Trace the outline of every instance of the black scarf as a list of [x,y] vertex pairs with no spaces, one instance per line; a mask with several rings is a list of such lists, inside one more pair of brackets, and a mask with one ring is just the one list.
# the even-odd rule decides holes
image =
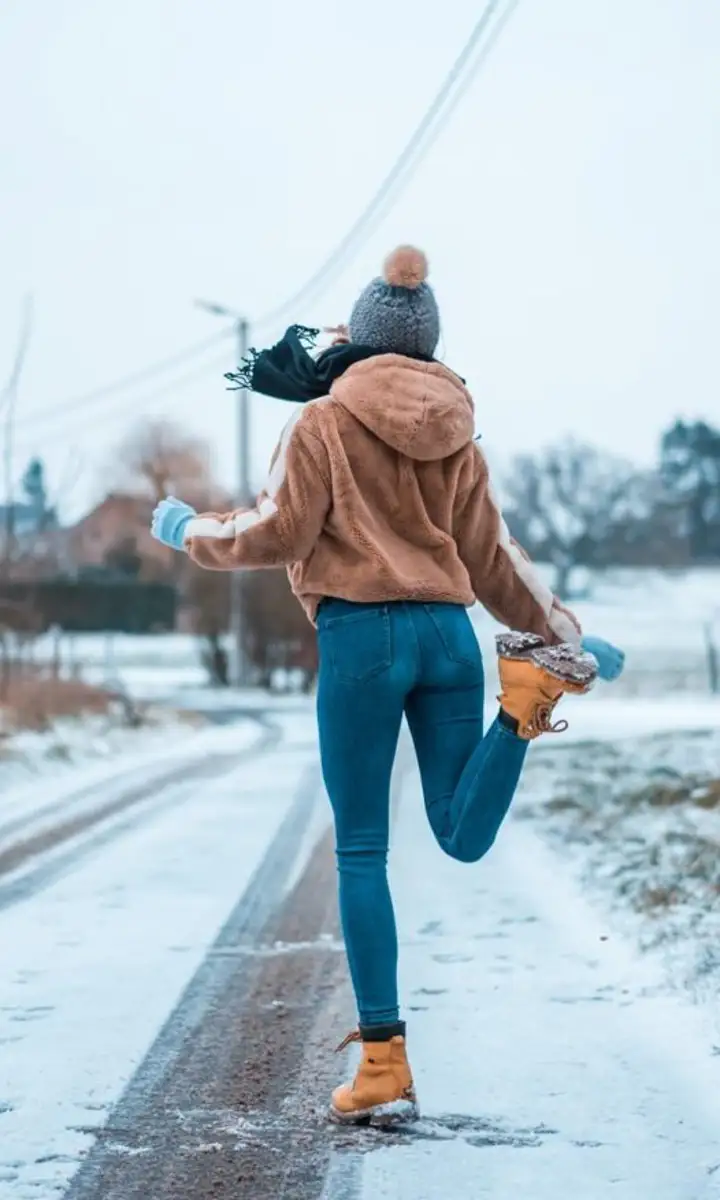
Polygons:
[[[225,375],[235,389],[246,388],[265,395],[298,403],[303,403],[328,395],[333,382],[355,363],[385,352],[376,348],[350,344],[338,344],[323,351],[316,360],[308,351],[314,347],[319,330],[293,324],[286,332],[282,339],[271,348],[259,352],[252,348],[236,372]],[[428,362],[435,361],[431,356],[413,355],[418,360]]]

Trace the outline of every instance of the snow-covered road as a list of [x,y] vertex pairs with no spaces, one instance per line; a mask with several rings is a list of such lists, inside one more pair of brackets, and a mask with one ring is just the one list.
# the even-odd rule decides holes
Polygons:
[[[171,803],[149,807],[142,822],[106,841],[45,887],[0,913],[0,1200],[56,1200],[70,1185],[69,1200],[232,1200],[431,1200],[527,1197],[536,1200],[716,1200],[720,1195],[720,1030],[710,1015],[670,998],[649,959],[640,959],[578,892],[561,864],[523,821],[510,821],[491,856],[479,866],[461,866],[443,857],[427,832],[416,774],[405,746],[397,779],[392,867],[402,945],[402,987],[423,1120],[407,1132],[337,1131],[323,1121],[328,1090],[344,1066],[330,1051],[353,1020],[332,905],[333,868],[327,806],[319,787],[311,713],[276,715],[284,743],[215,777],[172,782]],[[231,753],[232,728],[214,733],[213,753]]]
[[[196,734],[144,765],[154,779],[172,766],[190,765],[206,756],[223,754],[226,768],[222,778],[158,784],[152,805],[130,829],[114,829],[93,854],[81,856],[53,882],[0,913],[0,1200],[44,1200],[61,1195],[109,1111],[132,1076],[230,910],[247,885],[293,800],[300,775],[316,754],[309,721],[279,722],[285,736],[283,754],[246,762],[242,756],[258,732],[244,726]],[[75,802],[67,777],[52,804],[90,805],[91,791]],[[98,795],[113,794],[113,781],[93,776]],[[45,806],[38,803],[34,817],[45,821]],[[78,772],[77,783],[87,784],[89,772]],[[237,766],[231,766],[233,751],[238,751]],[[143,765],[133,764],[131,778]]]

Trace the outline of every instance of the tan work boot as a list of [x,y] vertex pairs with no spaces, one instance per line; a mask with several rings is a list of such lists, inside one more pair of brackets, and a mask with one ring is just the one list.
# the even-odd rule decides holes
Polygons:
[[354,1041],[362,1042],[362,1059],[353,1083],[341,1086],[333,1092],[329,1115],[337,1123],[365,1123],[384,1126],[416,1120],[419,1114],[410,1067],[407,1058],[405,1038],[399,1035],[380,1042],[363,1041],[361,1033],[357,1031],[348,1036],[338,1048],[338,1052]]
[[561,733],[569,727],[566,720],[551,724],[554,709],[564,694],[583,694],[590,691],[597,677],[598,667],[594,657],[568,644],[547,646],[542,638],[532,634],[512,633],[498,636],[496,640],[499,659],[499,671],[502,690],[498,700],[505,713],[517,722],[517,735],[525,740],[533,740],[544,733]]

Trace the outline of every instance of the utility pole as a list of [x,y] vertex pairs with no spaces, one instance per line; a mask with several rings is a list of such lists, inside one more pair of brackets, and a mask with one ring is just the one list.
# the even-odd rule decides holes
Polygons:
[[[244,645],[246,596],[244,585],[245,571],[239,569],[232,572],[230,582],[232,654],[231,659],[231,680],[236,687],[250,686],[249,664]],[[240,389],[237,393],[238,401],[236,431],[236,500],[239,507],[251,506],[254,500],[250,479],[250,392],[246,389]],[[247,319],[222,305],[197,300],[198,306],[215,315],[231,319],[236,330],[237,366],[242,362],[249,348],[250,327]]]
[[5,498],[5,518],[3,534],[3,571],[9,576],[13,557],[15,537],[15,507],[13,483],[14,447],[15,423],[18,391],[27,355],[33,328],[34,300],[32,295],[27,295],[24,302],[22,322],[10,376],[0,392],[0,411],[4,410],[4,448]]
[[[236,569],[231,576],[231,623],[234,655],[232,666],[233,681],[237,687],[249,686],[249,665],[244,642],[246,619],[246,609],[245,572]],[[237,497],[239,506],[249,506],[253,500],[250,479],[250,391],[243,387],[238,391],[237,432]],[[249,348],[249,322],[244,318],[238,318],[237,327],[238,367],[243,360]]]

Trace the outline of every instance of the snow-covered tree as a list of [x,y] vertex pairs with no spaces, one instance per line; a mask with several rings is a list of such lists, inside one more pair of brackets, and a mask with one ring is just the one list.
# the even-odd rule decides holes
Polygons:
[[691,423],[677,421],[662,438],[660,469],[666,492],[666,501],[681,513],[684,534],[687,539],[691,559],[700,563],[720,560],[720,431],[702,421]]
[[653,507],[654,480],[629,462],[594,447],[569,440],[545,448],[536,454],[516,456],[506,480],[505,490],[519,526],[525,531],[533,554],[543,557],[555,567],[555,589],[560,596],[567,596],[573,567],[603,565],[612,559],[610,547],[624,537],[628,529],[647,519]]

